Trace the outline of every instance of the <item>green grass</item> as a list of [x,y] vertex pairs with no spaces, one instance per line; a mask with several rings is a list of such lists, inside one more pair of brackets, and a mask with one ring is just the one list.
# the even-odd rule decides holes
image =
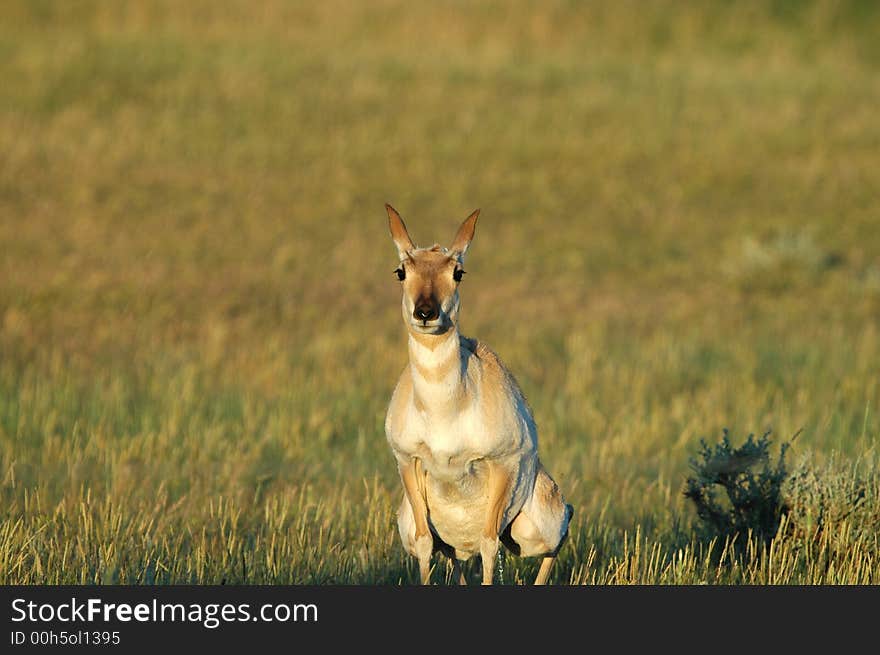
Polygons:
[[[577,511],[571,535],[551,580],[557,583],[879,583],[877,532],[859,531],[858,517],[839,518],[838,532],[781,531],[768,552],[704,540],[682,491],[701,438],[771,430],[779,442],[802,430],[791,454],[843,488],[877,474],[880,338],[880,13],[871,2],[400,3],[146,2],[6,2],[0,12],[0,386],[0,583],[411,583],[419,576],[397,540],[394,513],[401,491],[382,427],[387,401],[407,356],[384,201],[400,209],[417,243],[445,242],[472,208],[483,208],[463,287],[463,332],[487,341],[513,370],[536,412],[542,458]],[[506,557],[505,583],[532,579],[537,563]]]

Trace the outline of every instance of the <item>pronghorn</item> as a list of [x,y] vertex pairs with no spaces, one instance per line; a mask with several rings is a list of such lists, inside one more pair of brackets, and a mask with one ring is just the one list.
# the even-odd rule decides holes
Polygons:
[[479,210],[474,211],[461,225],[450,247],[415,247],[398,212],[386,204],[391,234],[399,256],[399,266],[394,272],[403,285],[402,312],[408,335],[409,362],[399,379],[390,402],[385,423],[386,435],[395,457],[405,494],[398,512],[398,527],[405,551],[417,558],[422,584],[429,584],[433,552],[440,551],[453,559],[453,574],[460,584],[466,583],[460,563],[479,552],[482,562],[482,583],[492,585],[495,559],[500,542],[518,556],[544,556],[534,584],[545,584],[557,553],[566,536],[573,511],[537,457],[537,429],[530,409],[515,379],[492,350],[480,341],[462,336],[457,328],[460,304],[458,287],[462,278],[464,256],[473,237]]

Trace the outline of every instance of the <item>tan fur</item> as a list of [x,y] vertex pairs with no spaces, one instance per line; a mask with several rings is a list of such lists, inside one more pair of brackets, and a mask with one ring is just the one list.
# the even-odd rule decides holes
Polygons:
[[[402,314],[408,333],[409,364],[401,374],[386,415],[386,433],[400,471],[405,492],[397,520],[405,549],[418,559],[422,583],[427,582],[431,550],[439,549],[460,561],[479,553],[483,561],[483,584],[492,584],[495,556],[501,540],[518,555],[545,555],[536,583],[543,584],[547,579],[555,554],[567,534],[571,513],[556,485],[537,457],[537,432],[530,407],[511,373],[487,345],[458,334],[459,295],[455,274],[463,266],[463,257],[473,237],[478,211],[471,214],[459,228],[451,248],[415,248],[398,213],[388,206],[389,224],[405,276],[402,285]],[[429,546],[426,525],[433,540]]]
[[456,261],[443,251],[432,249],[428,250],[412,251],[418,253],[418,257],[411,256],[403,263],[407,276],[403,287],[415,296],[434,294],[445,299],[454,293],[456,285],[452,277],[452,271],[456,265]]
[[436,381],[444,379],[458,363],[453,360],[449,360],[437,367],[426,367],[414,362],[414,365],[419,373],[426,379],[430,381]]

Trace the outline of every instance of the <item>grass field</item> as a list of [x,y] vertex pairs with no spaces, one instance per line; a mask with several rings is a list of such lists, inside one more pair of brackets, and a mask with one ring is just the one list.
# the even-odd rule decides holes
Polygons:
[[[880,430],[880,11],[873,2],[437,2],[22,2],[0,6],[0,531],[0,583],[175,583],[393,584],[417,582],[417,568],[400,546],[394,515],[401,491],[383,429],[384,411],[407,354],[384,201],[397,206],[417,243],[446,242],[472,208],[483,208],[462,288],[462,332],[489,342],[516,375],[537,416],[541,457],[576,510],[572,533],[551,579],[554,583],[880,583],[877,437]],[[776,446],[801,431],[788,456],[830,490],[865,489],[858,512],[841,511],[823,530],[781,531],[767,551],[754,542],[743,549],[706,538],[683,489],[701,438],[716,443],[725,427],[737,441],[772,428]],[[507,556],[499,566],[505,584],[531,581],[538,563]]]

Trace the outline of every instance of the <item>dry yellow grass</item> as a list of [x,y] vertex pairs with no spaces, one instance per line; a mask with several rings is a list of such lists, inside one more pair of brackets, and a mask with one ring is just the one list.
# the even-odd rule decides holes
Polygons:
[[[0,8],[0,368],[0,582],[160,582],[394,583],[416,579],[397,541],[392,510],[400,492],[381,427],[386,403],[406,355],[383,202],[394,202],[418,242],[445,240],[473,207],[484,210],[462,289],[464,332],[488,341],[517,376],[537,414],[541,454],[577,509],[573,537],[554,575],[556,582],[876,582],[876,552],[861,546],[830,566],[792,546],[782,563],[761,558],[721,570],[689,528],[694,516],[680,493],[698,438],[771,429],[781,440],[804,428],[795,450],[821,465],[830,457],[871,457],[880,427],[877,364],[880,359],[880,121],[880,17],[872,2],[734,3],[405,3],[143,2],[11,2]],[[507,560],[505,582],[529,579],[532,564]]]

